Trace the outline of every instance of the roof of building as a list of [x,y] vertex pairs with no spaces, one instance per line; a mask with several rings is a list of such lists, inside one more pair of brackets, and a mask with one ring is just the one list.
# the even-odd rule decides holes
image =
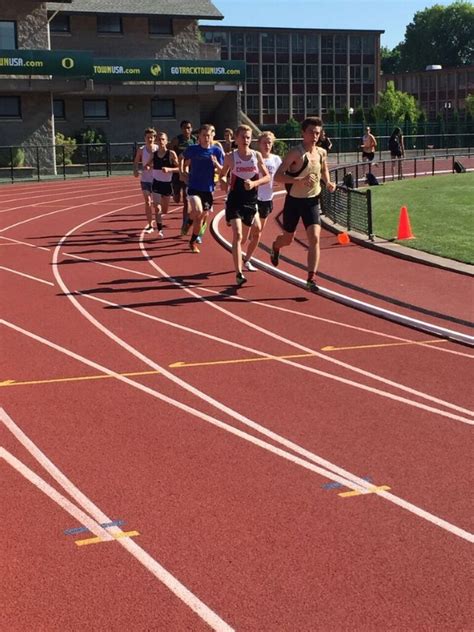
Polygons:
[[331,34],[335,33],[342,34],[382,34],[386,31],[377,29],[351,29],[329,28],[295,27],[277,27],[255,26],[239,26],[235,25],[231,26],[218,24],[220,25],[200,25],[199,28],[204,31],[207,30],[232,31],[236,30],[243,31],[270,32],[290,33],[291,32],[309,32],[327,34]]
[[222,19],[223,15],[216,8],[210,0],[74,0],[69,4],[58,2],[47,2],[47,10],[65,12],[69,14],[77,13],[98,14],[96,13],[131,15],[158,15],[176,17],[203,19]]

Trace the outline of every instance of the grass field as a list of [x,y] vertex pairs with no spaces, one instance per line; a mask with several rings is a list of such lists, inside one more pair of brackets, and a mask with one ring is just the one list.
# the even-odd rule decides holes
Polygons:
[[401,206],[406,206],[408,210],[411,226],[415,239],[399,241],[405,246],[463,262],[474,264],[474,173],[422,177],[415,179],[409,179],[387,183],[381,186],[371,188],[375,234],[379,237],[390,239],[396,237]]

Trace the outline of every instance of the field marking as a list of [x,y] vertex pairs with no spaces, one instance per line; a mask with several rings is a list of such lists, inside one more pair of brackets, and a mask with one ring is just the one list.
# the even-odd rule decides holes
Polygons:
[[[98,375],[78,376],[58,378],[53,378],[37,380],[20,381],[14,380],[7,380],[0,382],[0,387],[39,385],[57,383],[62,383],[84,381],[88,381],[104,379],[110,379],[114,376],[100,374]],[[158,375],[160,371],[152,370],[150,371],[126,372],[121,372],[120,375],[130,377],[152,375]]]
[[[325,361],[397,389],[469,416],[474,416],[474,411],[465,408],[402,384],[323,354],[269,330],[243,318],[208,300],[175,279],[159,266],[148,254],[143,242],[143,231],[140,238],[140,247],[148,263],[153,267],[164,277],[182,289],[188,294],[202,301],[210,307],[228,316],[232,319],[271,338],[307,353],[311,353],[316,357]],[[409,405],[433,412],[469,424],[474,424],[474,420],[466,419],[457,415],[453,415],[407,398],[367,386],[361,383],[346,379],[345,383],[399,401]],[[317,373],[331,379],[340,379],[333,375],[287,360],[280,359],[279,361],[309,372]],[[55,269],[53,265],[53,274]],[[59,281],[56,275],[56,280]]]
[[37,246],[37,245],[22,241],[1,235],[0,239],[9,240],[10,242],[14,242],[15,244],[27,246],[33,248],[38,249],[49,252],[52,249],[45,247]]
[[[351,489],[363,492],[374,485],[351,473],[287,439],[250,420],[245,421],[245,425],[253,428],[273,440],[291,450],[290,452],[262,440],[179,401],[173,399],[153,389],[119,374],[101,365],[19,326],[0,318],[0,323],[7,327],[98,370],[102,371],[135,388],[215,426],[235,436],[291,462]],[[474,543],[474,535],[467,531],[389,492],[382,492],[377,495],[401,507],[411,513],[463,539]],[[37,449],[21,430],[10,420],[13,425],[12,433],[28,448]],[[85,498],[88,505],[92,503],[75,487],[70,494],[75,499],[78,492],[80,499]],[[94,516],[100,524],[111,519],[104,514],[100,513],[98,517]],[[64,475],[48,460],[55,474],[63,479]],[[5,418],[10,419],[0,407],[0,417],[5,424]],[[293,452],[300,454],[304,457],[296,456]]]
[[385,343],[345,346],[339,347],[330,345],[321,348],[321,351],[333,351],[354,350],[358,350],[380,348],[391,347],[416,345],[421,346],[433,344],[441,344],[449,341],[445,339],[440,339],[438,340],[415,341],[409,342]]
[[372,494],[377,494],[383,491],[387,491],[391,489],[388,485],[383,485],[381,486],[374,486],[370,489],[362,493],[357,490],[350,490],[352,491],[338,493],[338,496],[344,498]]
[[[83,546],[105,542],[111,540],[104,540],[98,536],[91,538],[84,539],[73,541],[78,546]],[[112,540],[117,540],[126,537],[135,537],[141,534],[137,531],[127,531],[129,532],[124,532],[112,535]]]
[[[110,518],[96,505],[79,490],[29,438],[9,416],[4,409],[0,407],[0,419],[18,440],[38,462],[96,522],[92,520],[77,508],[75,519],[79,513],[88,521],[78,520],[86,526],[92,526],[91,531],[99,537],[105,533],[104,540],[115,540],[183,602],[214,630],[218,632],[234,632],[232,628],[211,609],[133,540],[128,537],[114,538],[124,532],[118,527],[114,525],[109,532],[99,526],[101,522],[111,522]],[[5,450],[1,449],[0,455],[7,459]],[[22,469],[23,476],[28,474]],[[57,491],[56,496],[62,496]]]
[[54,283],[22,272],[8,268],[4,266],[0,266],[0,270],[3,270],[32,280],[46,284],[50,286],[54,286]]

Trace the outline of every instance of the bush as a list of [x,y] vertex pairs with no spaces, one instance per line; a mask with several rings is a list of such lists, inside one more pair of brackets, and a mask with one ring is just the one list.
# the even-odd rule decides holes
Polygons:
[[281,140],[275,140],[274,144],[273,145],[273,152],[281,157],[285,156],[288,153],[289,149],[289,144]]
[[25,153],[23,149],[19,147],[12,148],[11,152],[9,148],[4,148],[0,149],[0,167],[10,167],[19,168],[24,166],[25,157]]
[[73,163],[72,158],[77,148],[77,143],[75,138],[66,137],[60,133],[56,133],[55,137],[56,153],[56,164],[59,165],[63,164],[69,165]]
[[[105,144],[107,143],[106,134],[102,129],[98,128],[96,129],[88,127],[80,130],[75,136],[76,141],[79,146],[77,152],[77,156],[84,162],[89,159],[93,162],[103,162],[106,158],[106,149]],[[87,152],[87,151],[84,145],[105,145],[103,146],[93,147],[92,151]]]

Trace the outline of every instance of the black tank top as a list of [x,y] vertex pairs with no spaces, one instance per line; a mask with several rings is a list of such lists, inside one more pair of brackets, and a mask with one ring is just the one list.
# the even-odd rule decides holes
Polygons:
[[163,157],[159,157],[157,150],[153,154],[153,169],[160,170],[164,167],[174,167],[171,163],[170,154],[170,150],[167,150]]

